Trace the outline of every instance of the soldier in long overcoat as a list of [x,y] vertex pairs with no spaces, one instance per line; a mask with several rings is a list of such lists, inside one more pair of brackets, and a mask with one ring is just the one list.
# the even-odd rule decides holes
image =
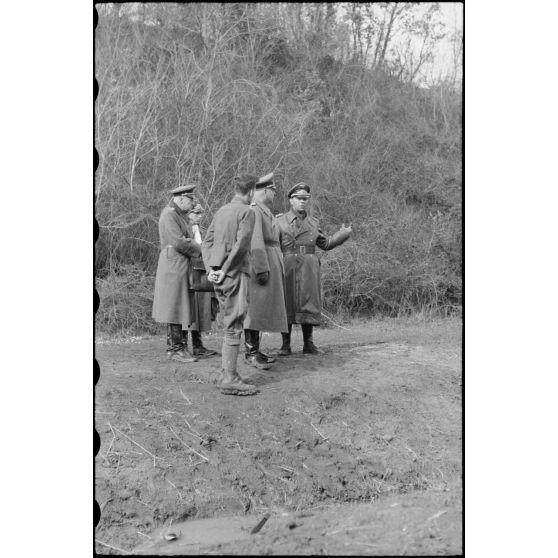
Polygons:
[[255,219],[255,213],[250,207],[258,177],[250,174],[237,176],[234,181],[235,195],[231,202],[223,206],[215,213],[202,244],[202,250],[205,267],[208,272],[208,280],[214,283],[214,288],[218,299],[225,328],[225,333],[222,349],[222,373],[217,385],[222,393],[236,395],[251,395],[257,393],[256,387],[243,381],[237,371],[237,362],[241,336],[249,302],[250,248]]
[[263,353],[259,349],[261,331],[272,332],[287,332],[288,330],[284,291],[284,274],[283,257],[280,246],[279,227],[270,208],[275,197],[275,186],[273,182],[273,172],[257,180],[254,200],[251,205],[255,215],[255,224],[251,244],[251,274],[249,288],[249,309],[244,323],[245,345],[245,357],[248,363],[258,368],[267,369],[276,359]]
[[185,185],[171,191],[172,199],[162,212],[159,221],[160,251],[155,282],[152,317],[155,321],[167,324],[167,358],[185,363],[197,361],[196,357],[191,359],[186,351],[187,341],[185,335],[186,330],[194,328],[198,329],[196,322],[194,293],[189,290],[188,274],[191,257],[201,256],[201,245],[197,243],[193,236],[188,214],[196,205],[193,192],[196,185]]
[[350,236],[353,228],[342,226],[338,232],[328,237],[320,229],[318,219],[307,213],[307,206],[310,199],[310,187],[305,183],[301,182],[292,187],[287,194],[292,208],[286,213],[278,216],[277,220],[280,230],[280,239],[285,268],[285,297],[288,325],[288,332],[282,334],[283,340],[279,355],[291,355],[291,332],[293,323],[301,324],[303,335],[303,353],[314,354],[321,352],[313,342],[313,326],[321,323],[322,300],[321,295],[320,272],[321,263],[316,254],[316,247],[325,250],[330,250],[344,243]]

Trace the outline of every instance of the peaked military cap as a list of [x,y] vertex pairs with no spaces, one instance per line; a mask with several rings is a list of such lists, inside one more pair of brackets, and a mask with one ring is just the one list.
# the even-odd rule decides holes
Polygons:
[[170,191],[173,196],[185,195],[188,195],[193,196],[193,192],[196,187],[196,185],[191,184],[189,185],[180,186]]
[[287,196],[289,199],[295,195],[303,197],[310,197],[310,188],[305,182],[300,182],[295,185],[288,191]]
[[265,188],[271,186],[273,186],[273,179],[274,173],[272,172],[258,179],[256,183],[256,189],[260,189]]

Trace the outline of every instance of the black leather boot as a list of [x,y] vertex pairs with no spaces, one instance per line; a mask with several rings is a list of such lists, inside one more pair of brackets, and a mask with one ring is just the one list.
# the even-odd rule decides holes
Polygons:
[[291,345],[291,340],[292,324],[288,324],[288,333],[281,333],[282,337],[282,345],[278,353],[279,356],[287,356],[292,354]]
[[202,342],[201,333],[198,331],[191,330],[192,344],[192,352],[195,357],[207,357],[212,356],[217,354],[217,351],[211,350],[204,347]]
[[308,354],[321,354],[324,352],[318,348],[317,348],[313,342],[312,336],[313,332],[313,326],[310,324],[302,324],[303,340],[304,344],[303,345],[303,353]]
[[263,353],[260,349],[261,334],[258,330],[253,330],[253,339],[255,343],[258,355],[259,355],[260,359],[263,359],[269,364],[276,362],[276,357]]
[[245,343],[245,359],[247,363],[260,369],[266,370],[270,368],[270,365],[267,360],[259,351],[259,331],[256,330],[244,329]]
[[185,340],[183,335],[182,326],[179,324],[167,324],[167,359],[185,363],[196,362],[197,358],[192,358],[186,351],[187,343],[187,339]]

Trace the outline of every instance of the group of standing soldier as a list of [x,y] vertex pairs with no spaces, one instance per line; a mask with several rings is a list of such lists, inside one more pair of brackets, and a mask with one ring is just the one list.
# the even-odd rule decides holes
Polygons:
[[[234,198],[216,212],[203,240],[199,228],[203,208],[195,202],[194,185],[183,186],[172,190],[172,199],[162,212],[159,222],[161,249],[156,276],[153,315],[155,321],[167,324],[167,357],[180,362],[193,362],[198,358],[217,354],[202,345],[201,332],[210,330],[219,304],[225,332],[222,348],[222,369],[217,384],[222,394],[249,395],[257,393],[256,387],[243,381],[236,370],[242,332],[244,336],[246,362],[258,368],[269,369],[277,359],[260,351],[260,335],[262,331],[282,333],[282,343],[278,356],[291,355],[291,333],[293,324],[301,324],[304,339],[303,352],[309,354],[320,353],[313,341],[313,326],[319,324],[321,315],[320,262],[316,254],[316,246],[323,250],[330,250],[346,241],[352,232],[351,227],[342,226],[333,236],[327,236],[320,230],[318,220],[306,212],[310,196],[310,187],[301,181],[288,191],[291,210],[275,217],[271,211],[276,191],[272,173],[260,178],[250,174],[239,175],[234,180]],[[192,269],[199,268],[200,256],[213,289],[193,290]],[[187,350],[188,330],[192,339],[192,357]]]

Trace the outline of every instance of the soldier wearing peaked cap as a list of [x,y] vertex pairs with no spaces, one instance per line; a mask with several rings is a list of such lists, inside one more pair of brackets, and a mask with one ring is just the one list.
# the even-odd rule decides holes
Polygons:
[[267,369],[276,359],[260,352],[260,332],[288,332],[284,292],[284,274],[283,259],[279,239],[279,228],[275,218],[270,209],[275,197],[275,186],[273,182],[273,172],[257,180],[252,209],[255,215],[255,224],[251,242],[251,273],[249,287],[249,308],[244,323],[245,345],[245,358],[248,363],[258,368]]
[[[188,215],[197,208],[194,196],[195,185],[185,185],[171,190],[172,198],[161,214],[159,221],[159,230],[161,251],[159,256],[155,284],[152,316],[155,321],[167,324],[167,358],[183,363],[196,362],[197,358],[191,358],[187,351],[187,330],[191,331],[194,350],[198,355],[208,356],[216,353],[206,349],[201,342],[201,332],[211,328],[211,319],[201,320],[201,308],[210,308],[210,293],[194,293],[189,290],[188,274],[191,258],[201,256],[201,243],[196,242]],[[197,295],[209,297],[205,305]]]
[[314,354],[321,352],[313,343],[313,325],[320,325],[322,308],[320,274],[320,262],[316,254],[316,247],[327,251],[344,243],[350,236],[353,228],[342,226],[338,232],[330,236],[325,235],[320,228],[318,219],[308,214],[307,210],[310,197],[310,187],[303,181],[290,188],[287,195],[292,209],[278,217],[281,247],[284,256],[285,274],[285,297],[288,325],[288,333],[282,333],[283,341],[279,354],[283,356],[291,354],[291,332],[293,323],[301,324],[303,335],[303,353]]

